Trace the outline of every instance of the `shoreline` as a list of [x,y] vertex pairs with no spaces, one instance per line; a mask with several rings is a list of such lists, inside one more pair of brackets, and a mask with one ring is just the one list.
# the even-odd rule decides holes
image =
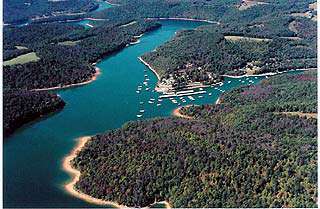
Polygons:
[[186,115],[182,114],[180,111],[182,107],[188,108],[189,107],[193,105],[187,105],[185,106],[179,107],[173,110],[172,114],[173,116],[182,118],[187,119],[194,119],[193,117]]
[[296,69],[283,71],[277,72],[272,72],[260,74],[254,74],[252,75],[246,74],[239,76],[225,75],[221,75],[222,77],[235,78],[240,78],[251,77],[272,76],[282,74],[289,72],[298,71],[306,71],[315,69],[317,68],[307,68],[305,69]]
[[161,80],[160,76],[159,75],[154,68],[152,68],[150,64],[149,64],[144,60],[140,57],[138,57],[139,60],[153,72],[156,76],[158,80],[157,83]]
[[[75,189],[75,185],[79,180],[81,173],[80,171],[72,167],[71,162],[77,155],[79,151],[81,151],[87,143],[91,140],[91,136],[85,136],[77,139],[77,143],[76,144],[69,154],[68,154],[63,158],[62,167],[63,170],[70,175],[71,179],[70,181],[66,182],[63,186],[65,191],[71,195],[92,204],[101,205],[105,205],[112,206],[116,208],[131,208],[124,205],[122,205],[116,202],[103,200],[101,199],[95,198],[89,195]],[[159,202],[155,202],[149,206],[143,207],[141,208],[149,208],[154,204],[164,204],[166,209],[167,208],[171,208],[171,206],[169,202],[165,201],[161,201]]]
[[32,89],[29,91],[46,91],[55,90],[59,90],[75,87],[82,86],[90,83],[96,80],[99,75],[101,75],[101,70],[97,67],[95,67],[96,72],[95,73],[93,76],[90,80],[78,83],[72,84],[61,86],[52,87],[46,88],[36,89]]
[[110,5],[115,6],[121,6],[121,4],[117,4],[113,3],[110,2],[105,0],[104,2],[105,2]]
[[64,171],[68,173],[71,177],[71,181],[67,182],[64,186],[65,191],[72,195],[89,203],[95,204],[98,205],[109,205],[118,208],[128,208],[115,202],[102,200],[97,198],[91,197],[91,196],[84,193],[80,192],[74,188],[75,185],[79,180],[81,173],[80,171],[72,167],[71,162],[77,155],[78,152],[84,147],[87,142],[91,140],[91,137],[87,136],[85,137],[81,137],[79,138],[77,143],[73,149],[71,151],[63,160],[62,167]]
[[216,24],[220,25],[222,23],[215,21],[213,21],[205,19],[196,19],[192,18],[176,17],[166,17],[168,18],[160,17],[149,17],[145,19],[150,20],[182,20],[189,21],[200,22],[204,22],[212,24]]
[[219,96],[215,103],[215,105],[217,105],[221,104],[221,100]]

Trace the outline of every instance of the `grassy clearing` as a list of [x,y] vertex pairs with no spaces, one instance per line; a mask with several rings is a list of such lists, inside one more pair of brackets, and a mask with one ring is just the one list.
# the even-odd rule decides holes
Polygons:
[[3,64],[4,66],[8,66],[18,64],[23,64],[34,61],[38,61],[40,59],[36,54],[35,52],[29,52],[31,53],[24,54],[10,60],[4,62]]
[[224,38],[229,41],[253,41],[257,42],[268,41],[272,41],[272,39],[262,38],[256,38],[241,36],[225,36]]
[[237,8],[241,11],[245,10],[251,7],[259,5],[268,4],[267,2],[259,1],[247,0],[243,0],[241,4],[241,5]]
[[75,46],[78,42],[79,44],[80,40],[76,41],[67,41],[57,43],[60,45],[71,46]]

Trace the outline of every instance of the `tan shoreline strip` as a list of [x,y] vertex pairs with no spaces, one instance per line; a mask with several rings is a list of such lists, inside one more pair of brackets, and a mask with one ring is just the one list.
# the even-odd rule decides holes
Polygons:
[[[72,167],[71,162],[77,155],[80,150],[85,146],[88,141],[90,141],[91,137],[87,136],[78,139],[78,141],[76,145],[72,150],[63,160],[62,168],[65,171],[72,177],[71,181],[65,184],[64,187],[65,191],[72,195],[89,203],[99,205],[107,205],[112,206],[118,208],[130,208],[128,207],[120,204],[116,202],[103,200],[101,199],[95,198],[91,196],[81,192],[75,189],[75,185],[79,180],[81,173],[80,171]],[[171,208],[170,204],[166,201],[162,201],[160,202],[156,202],[154,203],[164,204],[166,208]],[[150,208],[148,207],[143,207],[146,208]]]
[[84,82],[72,84],[63,86],[59,86],[46,88],[37,89],[33,89],[30,91],[44,91],[53,90],[64,89],[74,87],[76,87],[88,84],[96,80],[97,78],[101,73],[100,69],[97,67],[95,67],[96,71],[96,72],[93,77],[89,80]]
[[[172,116],[173,115],[177,117],[188,119],[193,119],[193,117],[186,115],[182,114],[180,111],[182,107],[179,107],[173,110],[175,111],[172,112]],[[191,106],[193,105],[185,105],[187,106],[183,106],[186,108]]]
[[158,80],[160,81],[161,79],[159,75],[156,71],[156,70],[152,68],[150,64],[149,64],[140,57],[137,58],[145,65],[156,75]]
[[78,139],[78,143],[77,144],[71,152],[64,158],[63,163],[63,170],[64,170],[72,176],[72,180],[66,184],[64,186],[65,190],[70,194],[89,203],[100,205],[110,205],[117,208],[126,208],[126,206],[121,205],[115,202],[102,200],[97,198],[92,197],[88,195],[78,191],[74,188],[75,184],[79,181],[79,178],[81,174],[80,171],[72,167],[71,162],[77,155],[77,154],[85,145],[91,138],[92,137],[82,137]]

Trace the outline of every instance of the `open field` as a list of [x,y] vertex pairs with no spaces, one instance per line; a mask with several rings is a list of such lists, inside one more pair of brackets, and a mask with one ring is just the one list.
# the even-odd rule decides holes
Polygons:
[[251,7],[259,5],[268,4],[267,2],[258,1],[248,0],[242,0],[242,1],[239,7],[237,8],[241,11],[245,10]]
[[256,38],[241,36],[224,36],[225,39],[229,41],[253,41],[257,42],[268,41],[272,41],[272,39],[262,38]]
[[40,59],[36,54],[35,52],[29,52],[31,53],[24,54],[10,60],[4,62],[3,64],[4,66],[8,66],[18,64],[23,64],[34,61],[38,61]]
[[79,44],[80,40],[76,41],[66,41],[57,43],[60,45],[69,46],[75,46],[78,42]]

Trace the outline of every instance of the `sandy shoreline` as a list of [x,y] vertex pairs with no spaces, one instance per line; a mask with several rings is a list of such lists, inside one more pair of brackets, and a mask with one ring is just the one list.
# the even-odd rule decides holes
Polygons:
[[308,69],[297,69],[284,71],[278,72],[272,72],[260,74],[255,74],[251,75],[245,74],[240,76],[224,75],[220,75],[224,77],[235,78],[239,78],[252,77],[267,76],[272,76],[281,74],[294,71],[306,71],[314,69],[312,68]]
[[156,70],[152,68],[150,64],[149,64],[140,57],[137,58],[152,71],[157,77],[157,78],[159,82],[160,80],[161,79],[159,75],[156,71]]
[[[76,145],[72,150],[63,160],[62,166],[63,170],[67,172],[72,177],[71,181],[67,182],[64,186],[65,191],[72,195],[89,203],[99,205],[107,205],[112,206],[118,208],[130,208],[128,207],[120,204],[116,202],[103,200],[101,199],[95,198],[91,196],[81,192],[75,189],[75,185],[79,180],[81,173],[80,171],[72,167],[71,162],[77,155],[80,150],[81,152],[81,150],[91,138],[90,136],[84,136],[86,137],[82,137],[78,138],[78,141]],[[154,204],[158,203],[159,204],[164,204],[166,208],[171,208],[170,204],[166,201],[162,201],[153,203]],[[148,207],[143,207],[146,208],[150,208]]]
[[89,80],[84,82],[72,84],[67,85],[63,86],[59,86],[46,88],[38,89],[33,89],[30,91],[42,91],[57,90],[69,88],[76,87],[88,84],[96,80],[99,75],[101,74],[101,70],[97,67],[95,67],[96,72],[93,77]]
[[[172,113],[172,115],[178,117],[188,119],[193,119],[193,117],[186,115],[182,114],[180,111],[182,107],[178,107],[179,108],[174,109]],[[187,106],[182,106],[185,107],[186,107],[186,108],[191,106],[193,105],[185,105]]]
[[74,187],[75,185],[78,181],[81,174],[79,170],[73,168],[70,162],[77,156],[77,154],[85,145],[91,138],[92,137],[82,137],[78,139],[78,142],[71,152],[63,159],[63,163],[62,166],[64,171],[71,175],[72,179],[72,180],[64,185],[65,190],[70,194],[89,203],[100,205],[110,205],[117,208],[126,208],[126,206],[121,205],[115,202],[107,201],[95,198],[81,192],[77,191]]

